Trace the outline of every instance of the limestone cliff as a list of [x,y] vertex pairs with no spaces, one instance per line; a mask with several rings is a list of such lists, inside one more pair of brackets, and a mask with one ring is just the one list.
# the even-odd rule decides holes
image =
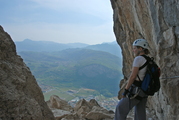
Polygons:
[[10,36],[5,32],[1,26],[0,27],[0,120],[53,120],[55,119],[51,111],[48,107],[45,101],[42,93],[35,79],[31,73],[29,69],[24,63],[21,57],[16,54],[16,50],[15,45],[12,40]]
[[152,110],[155,115],[155,119],[164,120],[178,120],[179,118],[179,74],[179,6],[179,0],[111,0],[111,2],[114,14],[113,16],[114,24],[114,31],[118,44],[122,47],[123,61],[123,66],[124,79],[121,83],[121,88],[125,84],[128,77],[130,73],[131,65],[133,60],[132,47],[131,45],[135,39],[139,38],[143,38],[148,40],[150,47],[151,56],[153,56],[160,67],[162,71],[161,80],[161,87],[160,91],[148,100],[148,107]]

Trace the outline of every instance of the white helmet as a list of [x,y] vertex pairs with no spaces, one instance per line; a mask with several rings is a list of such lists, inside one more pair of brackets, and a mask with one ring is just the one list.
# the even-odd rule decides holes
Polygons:
[[149,46],[147,41],[144,39],[137,39],[133,42],[133,46],[139,46],[145,49],[148,49]]

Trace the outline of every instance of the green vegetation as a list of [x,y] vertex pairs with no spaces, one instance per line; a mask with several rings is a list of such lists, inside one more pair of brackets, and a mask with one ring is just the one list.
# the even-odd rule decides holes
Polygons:
[[69,101],[73,99],[75,97],[64,92],[56,90],[57,89],[54,89],[46,93],[44,93],[44,95],[45,101],[49,100],[52,95],[56,95],[66,100],[67,101]]
[[[29,68],[30,68],[33,74],[37,80],[39,84],[44,84],[48,86],[52,86],[58,88],[70,88],[68,89],[74,88],[78,89],[83,88],[81,87],[95,90],[95,92],[83,91],[86,94],[102,94],[107,97],[117,96],[118,86],[119,82],[122,77],[122,73],[121,58],[106,52],[92,50],[86,49],[67,49],[62,51],[56,52],[21,52],[17,53],[20,54]],[[71,96],[68,96],[67,97],[65,93],[61,92],[54,90],[56,91],[51,91],[53,95],[54,93],[59,95],[62,96],[66,96],[67,99],[71,99]],[[46,100],[52,94],[50,93],[49,93],[48,92]],[[75,95],[80,96],[82,91]]]

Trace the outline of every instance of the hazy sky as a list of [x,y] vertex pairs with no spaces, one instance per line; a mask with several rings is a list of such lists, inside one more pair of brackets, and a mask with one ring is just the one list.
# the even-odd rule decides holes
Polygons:
[[25,39],[28,39],[40,41],[43,40],[48,41],[52,41],[62,43],[70,43],[79,42],[91,44],[96,44],[104,42],[111,42],[116,40],[113,31],[113,13],[111,5],[110,0],[0,0],[0,13],[1,17],[0,20],[0,24],[6,32],[8,32],[14,41],[21,41]]

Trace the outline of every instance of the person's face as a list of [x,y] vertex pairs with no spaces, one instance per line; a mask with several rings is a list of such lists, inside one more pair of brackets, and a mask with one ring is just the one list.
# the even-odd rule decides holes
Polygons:
[[133,46],[133,52],[135,57],[140,55],[141,51],[141,47],[139,48],[135,46]]

